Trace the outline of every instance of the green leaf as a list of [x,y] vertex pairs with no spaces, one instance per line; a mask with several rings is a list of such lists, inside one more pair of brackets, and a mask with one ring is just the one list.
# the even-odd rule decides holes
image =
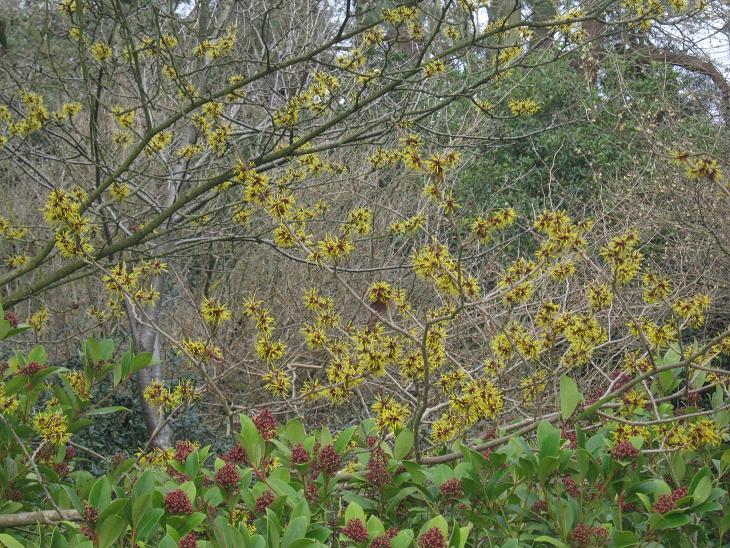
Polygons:
[[686,470],[686,462],[684,457],[681,452],[675,452],[672,458],[671,463],[671,469],[676,481],[680,483],[682,482],[685,476]]
[[414,534],[412,530],[407,529],[401,531],[391,540],[391,544],[392,548],[406,548],[410,546],[412,542]]
[[240,414],[241,428],[241,432],[239,437],[241,444],[246,451],[249,461],[253,467],[258,467],[265,453],[265,442],[250,417]]
[[552,456],[541,458],[540,462],[538,466],[538,474],[541,480],[546,480],[558,467],[560,463],[560,458]]
[[19,542],[11,536],[7,534],[0,534],[0,545],[1,545],[7,548],[24,548],[24,545]]
[[29,362],[37,362],[45,365],[47,360],[46,349],[42,346],[37,346],[32,349],[28,355],[27,360]]
[[275,494],[280,495],[284,495],[291,501],[292,505],[297,503],[300,499],[300,496],[294,488],[287,482],[276,478],[271,477],[266,481],[274,490]]
[[134,527],[138,526],[152,508],[151,494],[145,494],[134,498],[132,505],[132,523]]
[[113,545],[122,534],[123,534],[127,527],[127,522],[117,515],[113,514],[109,515],[98,524],[96,530],[98,534],[99,541],[98,542],[99,548],[106,548]]
[[534,538],[534,542],[541,542],[549,544],[561,548],[569,548],[565,543],[558,539],[544,535]]
[[129,369],[129,374],[131,375],[144,368],[152,364],[153,360],[153,354],[150,352],[141,352],[135,356],[132,360],[131,365]]
[[95,416],[102,415],[111,414],[122,411],[130,411],[129,409],[123,406],[110,406],[108,407],[98,408],[90,410],[85,413],[86,416]]
[[726,506],[719,524],[719,532],[720,540],[722,540],[725,534],[730,528],[730,506]]
[[369,535],[372,538],[382,535],[385,531],[384,524],[376,515],[371,515],[367,522],[367,527]]
[[111,485],[107,477],[101,477],[93,485],[89,493],[89,504],[100,511],[103,511],[109,504],[111,500]]
[[396,438],[394,444],[394,458],[398,460],[404,459],[413,446],[414,440],[414,435],[412,431],[407,429],[403,429]]
[[215,520],[213,530],[215,538],[221,548],[240,548],[245,545],[243,535],[229,524],[224,516],[218,516]]
[[703,474],[694,485],[694,489],[689,494],[694,498],[694,506],[701,504],[707,500],[712,490],[712,482],[709,469],[704,467],[698,474]]
[[297,419],[291,419],[286,425],[284,431],[286,437],[292,446],[303,442],[306,437],[306,433],[303,424]]
[[560,406],[562,419],[567,420],[574,412],[578,404],[583,398],[575,381],[570,377],[564,374],[560,379]]
[[540,459],[547,457],[557,457],[559,452],[560,444],[560,431],[549,422],[543,420],[539,425],[537,431],[540,450]]
[[294,541],[302,538],[306,533],[308,525],[307,517],[301,516],[290,520],[282,538],[282,544],[284,548],[287,548]]
[[437,515],[424,524],[421,530],[421,534],[430,529],[434,527],[438,528],[441,532],[445,538],[449,539],[449,532],[448,523],[445,518],[441,515]]
[[51,538],[50,547],[48,548],[66,548],[69,546],[67,541],[63,535],[62,529],[59,527],[55,527],[52,534]]
[[154,534],[157,530],[159,526],[159,522],[164,513],[164,508],[152,508],[143,516],[137,528],[137,539],[144,541]]
[[349,427],[342,431],[335,441],[334,446],[338,453],[342,454],[345,450],[355,432],[358,427]]
[[674,383],[675,375],[672,369],[663,371],[658,375],[660,387],[664,393],[668,392],[671,388]]
[[186,494],[191,503],[195,503],[196,493],[196,484],[192,481],[187,481],[180,485],[179,488],[181,490]]
[[681,527],[689,523],[690,523],[690,517],[683,513],[679,513],[657,514],[655,513],[650,515],[649,522],[650,527],[655,530],[663,530]]
[[132,491],[133,497],[138,497],[144,494],[151,493],[154,488],[155,482],[155,476],[156,474],[154,470],[147,470],[142,473],[134,484]]
[[367,521],[365,513],[362,507],[358,503],[353,501],[349,503],[345,513],[345,523],[352,519],[360,519],[364,525]]
[[636,533],[632,531],[620,531],[615,533],[614,538],[614,546],[617,548],[628,548],[632,547],[636,545],[638,541]]

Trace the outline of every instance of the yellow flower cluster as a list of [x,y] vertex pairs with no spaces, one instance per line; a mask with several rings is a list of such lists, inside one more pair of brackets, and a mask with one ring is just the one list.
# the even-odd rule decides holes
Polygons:
[[257,300],[255,295],[251,294],[244,300],[243,311],[245,316],[255,319],[258,333],[255,344],[256,355],[269,366],[263,378],[266,387],[273,395],[284,396],[290,393],[292,384],[290,375],[284,370],[272,364],[284,357],[286,350],[286,345],[283,341],[273,338],[273,330],[275,326],[275,321],[268,308],[264,307],[262,301]]
[[144,280],[154,275],[159,275],[166,270],[167,264],[157,259],[153,259],[149,261],[142,261],[130,271],[123,262],[110,268],[108,274],[101,278],[107,290],[111,293],[112,298],[119,299],[125,295],[130,295],[139,305],[146,306],[154,304],[159,298],[159,292],[151,285],[141,285]]
[[435,60],[426,64],[423,69],[426,77],[428,78],[445,73],[446,69],[446,64],[441,60]]
[[110,45],[104,42],[97,41],[92,44],[90,48],[91,55],[100,63],[104,63],[110,59],[113,55],[113,51]]
[[540,111],[540,105],[532,99],[525,99],[519,100],[513,99],[508,102],[508,106],[513,116],[530,116],[536,114]]
[[655,273],[651,271],[647,271],[642,275],[643,291],[643,299],[646,303],[651,304],[662,301],[665,301],[669,295],[671,290],[671,285],[669,280],[659,276]]
[[715,183],[719,182],[722,178],[722,171],[717,160],[709,158],[701,157],[693,160],[687,159],[686,175],[692,180],[695,180],[703,178]]
[[395,26],[413,19],[419,14],[416,6],[410,5],[403,5],[396,8],[387,9],[383,10],[383,19],[387,22]]
[[595,317],[588,315],[566,313],[556,318],[553,327],[555,332],[563,336],[569,343],[569,347],[561,358],[561,365],[572,367],[584,365],[590,360],[596,347],[608,340],[607,331],[600,325]]
[[49,310],[45,307],[34,312],[28,320],[28,324],[37,332],[39,332],[43,329],[49,318]]
[[658,440],[665,441],[667,445],[685,451],[690,451],[699,449],[706,446],[717,446],[725,442],[726,435],[711,418],[704,417],[696,420],[685,425],[672,424],[665,428],[657,428],[657,436]]
[[71,434],[68,430],[68,419],[64,413],[60,410],[46,410],[35,415],[33,419],[33,427],[35,431],[39,433],[44,440],[54,445],[63,445],[71,438]]
[[7,416],[11,415],[18,409],[19,401],[17,397],[13,395],[6,395],[4,385],[0,384],[0,414]]
[[292,379],[290,374],[282,368],[276,367],[271,367],[262,377],[266,390],[275,397],[286,397],[291,393],[292,385]]
[[109,192],[113,199],[120,202],[126,199],[131,193],[131,189],[127,183],[120,182],[115,180],[109,187]]
[[133,127],[136,119],[136,114],[134,109],[126,110],[119,106],[116,106],[111,109],[111,112],[116,121],[121,127],[125,128],[129,128]]
[[163,131],[154,135],[149,141],[145,149],[146,154],[150,155],[163,150],[169,146],[172,142],[173,138],[172,132],[168,131]]
[[94,250],[89,239],[90,227],[88,219],[80,214],[81,206],[86,198],[86,193],[79,187],[73,187],[69,192],[59,189],[52,190],[44,207],[44,217],[49,224],[58,227],[55,235],[56,245],[64,257],[89,254]]
[[539,369],[531,375],[521,378],[519,384],[521,391],[522,399],[523,403],[528,404],[535,403],[540,395],[545,389],[548,376],[547,370]]
[[700,327],[704,324],[706,311],[708,310],[711,303],[710,296],[703,294],[699,294],[692,297],[679,299],[672,304],[672,310],[692,327]]
[[454,260],[446,246],[437,242],[426,245],[414,252],[411,258],[413,270],[419,278],[431,281],[440,293],[454,297],[462,293],[472,299],[477,298],[480,292],[480,287],[477,279],[466,271]]
[[210,299],[205,297],[201,305],[200,312],[205,322],[214,327],[218,327],[223,323],[231,318],[231,312],[225,304],[215,299]]
[[627,352],[623,357],[621,366],[624,371],[631,373],[643,374],[650,370],[652,366],[651,362],[648,357],[638,352],[635,351],[631,352]]
[[640,336],[642,333],[650,344],[657,348],[666,347],[677,338],[677,330],[673,323],[669,323],[659,326],[653,320],[645,319],[628,322],[629,331],[634,336]]
[[589,286],[586,292],[586,298],[592,310],[596,312],[609,308],[613,301],[614,296],[609,286],[605,284],[596,283]]
[[506,291],[503,296],[505,303],[512,307],[518,304],[527,302],[532,297],[535,288],[532,280],[538,271],[538,265],[530,260],[520,257],[511,264],[500,278],[498,282],[498,287]]
[[169,462],[175,458],[175,450],[172,448],[161,448],[157,447],[147,453],[143,453],[142,451],[138,451],[136,454],[140,465],[150,467],[166,467]]
[[398,235],[404,235],[419,229],[424,225],[426,219],[424,214],[417,214],[402,220],[393,222],[389,225],[388,230],[391,234]]
[[623,395],[621,402],[620,413],[626,416],[632,415],[638,411],[643,410],[648,405],[649,401],[646,394],[640,390],[631,390]]
[[91,388],[88,379],[82,370],[73,370],[63,375],[63,378],[74,391],[81,400],[89,400],[91,396]]
[[474,380],[459,380],[461,387],[461,394],[452,391],[449,397],[449,409],[432,424],[431,433],[431,439],[436,443],[445,443],[462,434],[481,419],[488,418],[493,419],[497,417],[503,408],[503,397],[500,391],[490,380],[482,378]]
[[82,105],[76,101],[71,103],[65,103],[54,113],[54,117],[56,121],[60,123],[64,121],[69,120],[79,113],[80,113],[82,109]]
[[378,397],[371,407],[376,416],[376,425],[380,431],[394,432],[404,427],[410,413],[410,411],[407,405],[396,401],[393,397],[389,396]]
[[591,223],[586,223],[576,226],[565,211],[559,210],[552,211],[546,210],[537,217],[533,225],[538,232],[547,236],[546,240],[542,241],[538,249],[535,253],[536,257],[541,264],[550,259],[559,257],[569,251],[578,251],[586,248],[586,241],[583,234],[591,228]]
[[513,208],[505,208],[494,211],[491,215],[479,216],[475,219],[471,225],[471,232],[480,242],[484,244],[488,243],[492,232],[504,229],[510,226],[516,221],[517,215]]
[[[26,113],[23,118],[8,125],[8,132],[12,135],[16,135],[25,136],[41,129],[44,123],[46,123],[50,118],[49,112],[45,105],[43,96],[37,93],[21,90],[20,95],[21,101],[25,107]],[[6,109],[7,116],[6,121],[9,120],[9,113]]]
[[227,29],[225,34],[217,40],[205,40],[197,45],[193,50],[193,54],[199,57],[207,56],[211,59],[216,60],[229,53],[230,53],[235,45],[236,31],[235,27],[232,26]]
[[370,209],[363,207],[359,207],[354,209],[350,212],[344,228],[346,233],[347,232],[351,231],[359,235],[367,235],[371,233],[372,229],[373,214]]
[[341,84],[335,75],[319,71],[315,71],[312,77],[313,81],[308,87],[293,97],[273,115],[274,123],[279,126],[283,126],[292,127],[298,123],[302,110],[308,109],[315,113],[322,112],[329,103],[333,94],[339,89]]
[[5,258],[3,262],[10,268],[14,269],[22,266],[26,264],[30,258],[28,255],[20,254],[16,255],[11,255]]
[[202,341],[189,338],[183,338],[180,342],[183,351],[193,360],[189,365],[195,365],[199,363],[208,363],[212,360],[213,361],[219,362],[223,360],[223,355],[221,349],[218,347]]
[[600,254],[608,264],[615,281],[619,284],[625,284],[634,279],[640,268],[643,255],[636,248],[639,243],[638,231],[633,230],[611,239],[607,245],[601,249]]
[[145,389],[143,393],[144,399],[153,405],[163,410],[169,411],[183,404],[196,401],[200,396],[190,380],[183,380],[178,383],[173,390],[168,389],[165,384],[158,380],[153,380]]

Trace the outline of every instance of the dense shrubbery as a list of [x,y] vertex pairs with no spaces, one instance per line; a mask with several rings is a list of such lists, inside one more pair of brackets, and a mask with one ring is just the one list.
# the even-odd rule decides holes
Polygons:
[[[719,546],[730,521],[725,511],[730,450],[723,449],[718,427],[728,422],[722,384],[712,391],[713,422],[702,409],[682,409],[691,416],[683,433],[684,445],[673,450],[645,450],[652,438],[674,435],[663,427],[672,424],[672,404],[661,403],[661,419],[632,430],[617,422],[595,421],[600,402],[586,403],[571,378],[561,378],[559,411],[538,422],[527,420],[487,432],[468,446],[460,442],[415,461],[413,432],[404,428],[390,435],[372,419],[334,434],[326,427],[308,433],[298,418],[282,424],[268,409],[240,419],[240,433],[227,451],[216,454],[192,440],[178,441],[173,448],[146,447],[134,456],[111,455],[106,473],[96,477],[84,469],[85,459],[105,457],[87,452],[71,440],[100,415],[126,412],[123,408],[102,405],[137,370],[150,365],[150,353],[116,352],[113,341],[88,339],[82,347],[80,371],[48,366],[43,347],[13,355],[3,370],[4,385],[0,394],[0,481],[3,502],[0,506],[0,544],[7,546],[156,546],[303,547],[308,546],[435,547],[492,546]],[[2,332],[5,339],[25,329],[2,319]],[[90,395],[105,378],[113,387],[111,393]],[[683,362],[665,356],[663,370],[670,373]],[[660,374],[656,383],[676,382]],[[536,428],[536,438],[519,435]],[[725,350],[726,339],[714,350]]]

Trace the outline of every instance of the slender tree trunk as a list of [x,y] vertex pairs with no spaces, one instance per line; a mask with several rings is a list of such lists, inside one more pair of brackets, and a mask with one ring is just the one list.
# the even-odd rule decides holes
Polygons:
[[[144,325],[137,321],[132,311],[128,310],[133,333],[138,350],[152,353],[156,364],[139,372],[137,378],[141,394],[152,381],[163,379],[161,363],[161,343],[159,334],[154,327],[159,319],[166,289],[166,285],[162,276],[155,276],[152,280],[152,285],[161,297],[148,313],[150,325]],[[161,412],[142,398],[142,409],[148,433],[150,437],[159,429],[153,440],[154,444],[161,447],[170,447],[173,442],[173,429],[169,423],[160,428],[163,418]],[[180,160],[174,167],[173,173],[182,173],[179,182],[170,179],[163,207],[170,207],[181,193],[185,190],[187,181],[187,166],[184,160]],[[197,5],[198,41],[201,42],[208,37],[210,22],[210,11],[209,0],[200,0]],[[196,83],[202,95],[207,91],[207,80],[202,68],[202,60],[197,62],[198,76]],[[196,130],[191,126],[186,126],[183,140],[184,144],[193,144],[196,140]],[[158,250],[163,257],[167,253],[166,245]],[[174,224],[176,218],[172,217],[167,225]]]

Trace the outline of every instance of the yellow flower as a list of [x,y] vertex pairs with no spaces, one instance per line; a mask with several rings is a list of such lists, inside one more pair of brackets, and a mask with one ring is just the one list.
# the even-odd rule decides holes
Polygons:
[[671,285],[668,279],[660,277],[653,272],[647,270],[642,277],[643,289],[643,299],[646,303],[650,304],[666,300],[671,290]]
[[122,201],[128,197],[131,193],[131,190],[128,184],[116,181],[111,184],[109,188],[109,192],[113,199],[117,201]]
[[259,335],[256,340],[256,344],[255,346],[258,357],[263,360],[270,363],[279,360],[284,356],[286,348],[286,344],[282,341],[270,339],[267,335]]
[[350,240],[343,236],[334,236],[328,235],[322,240],[316,243],[318,248],[323,257],[335,260],[346,257],[351,253],[354,248]]
[[609,286],[605,284],[594,284],[588,288],[586,296],[591,307],[594,311],[598,311],[606,309],[611,306],[614,296]]
[[130,128],[134,125],[136,116],[134,110],[124,110],[121,106],[112,107],[111,112],[114,117],[119,125],[124,128]]
[[231,318],[231,312],[225,304],[213,299],[209,299],[206,297],[203,301],[200,311],[203,318],[207,323],[215,327],[220,325]]
[[164,149],[172,143],[173,137],[172,132],[167,131],[163,131],[154,135],[150,140],[146,146],[145,151],[147,154],[151,154],[155,152],[158,152]]
[[522,390],[522,401],[527,404],[534,403],[539,395],[545,390],[547,377],[547,371],[541,368],[532,375],[523,377],[518,384]]
[[63,375],[63,378],[76,393],[80,399],[85,400],[90,399],[90,389],[89,384],[85,375],[81,370],[74,370]]
[[372,229],[372,223],[373,215],[371,210],[363,207],[359,207],[351,211],[349,215],[348,220],[345,226],[346,230],[351,230],[360,235],[366,235],[370,233]]
[[426,77],[432,77],[441,74],[445,73],[446,67],[444,61],[440,60],[434,60],[425,65],[424,70]]
[[508,102],[508,106],[513,116],[530,116],[536,114],[540,111],[540,107],[538,103],[532,99],[516,100],[513,99]]
[[390,396],[382,397],[378,397],[371,407],[376,416],[376,426],[382,431],[393,432],[402,428],[405,424],[408,418],[410,411],[407,405],[398,402]]
[[71,437],[71,433],[67,432],[68,426],[68,420],[65,414],[59,410],[46,410],[35,415],[33,419],[33,428],[41,435],[43,439],[55,445],[64,445]]
[[111,46],[103,42],[96,42],[90,46],[90,50],[92,55],[98,62],[103,63],[112,57],[113,52]]
[[18,409],[19,401],[17,397],[13,395],[11,396],[6,396],[4,390],[5,390],[4,385],[0,384],[0,414],[7,416],[11,415]]

